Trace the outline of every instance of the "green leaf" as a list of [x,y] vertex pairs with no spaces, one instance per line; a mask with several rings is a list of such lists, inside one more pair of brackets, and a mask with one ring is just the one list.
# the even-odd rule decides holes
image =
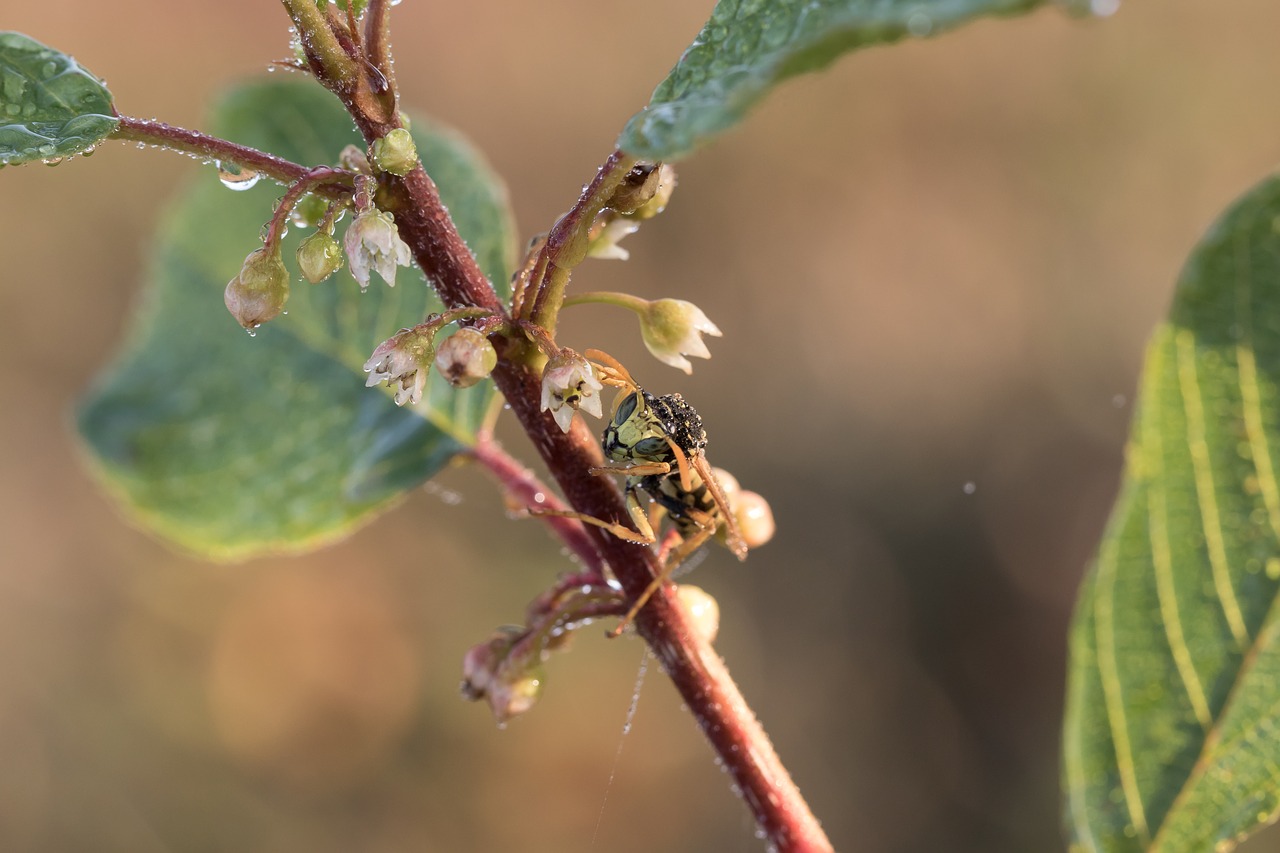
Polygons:
[[61,159],[90,149],[113,132],[119,122],[113,112],[111,95],[99,79],[77,64],[74,59],[17,32],[0,32],[0,166]]
[[[894,42],[906,37],[934,36],[982,15],[1015,15],[1045,4],[1048,0],[719,0],[702,31],[653,94],[649,105],[630,119],[617,142],[619,148],[635,156],[655,160],[673,160],[686,156],[696,147],[738,123],[746,113],[776,85],[792,76],[824,68],[845,52],[867,46]],[[1087,5],[1087,0],[1068,0],[1076,9]]]
[[[259,231],[283,189],[265,182],[246,192],[224,189],[210,167],[163,219],[140,312],[128,345],[83,404],[78,423],[102,478],[140,522],[189,550],[226,560],[269,551],[297,551],[340,536],[429,477],[472,439],[492,393],[489,382],[458,392],[434,375],[422,404],[398,409],[385,388],[365,389],[362,365],[379,341],[442,308],[416,270],[402,270],[394,289],[375,279],[364,295],[345,269],[317,286],[295,278],[286,314],[248,337],[224,308],[221,291],[259,240]],[[333,162],[344,145],[360,143],[348,117],[329,94],[313,84],[278,82],[251,84],[226,100],[213,124],[219,135],[305,163]],[[455,135],[420,118],[413,123],[418,148],[458,226],[490,280],[506,287],[512,262],[513,229],[503,188],[476,153]],[[285,259],[292,269],[294,249],[308,229],[295,229],[285,244]]]
[[1280,474],[1280,194],[1280,176],[1258,185],[1228,211],[1196,248],[1180,279],[1170,321],[1157,330],[1148,352],[1122,491],[1079,604],[1071,639],[1068,707],[1064,741],[1064,784],[1073,850],[1178,853],[1222,851],[1280,814]]

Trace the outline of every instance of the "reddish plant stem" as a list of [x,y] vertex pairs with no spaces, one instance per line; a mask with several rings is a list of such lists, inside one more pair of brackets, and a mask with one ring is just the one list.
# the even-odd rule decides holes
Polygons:
[[[525,466],[509,454],[486,433],[481,433],[470,453],[502,486],[512,504],[521,508],[538,507],[559,511],[569,508]],[[577,520],[560,516],[544,516],[540,519],[553,531],[590,571],[594,583],[603,582],[605,566],[592,540],[586,533],[584,525]]]
[[[772,846],[780,851],[832,851],[830,843],[718,655],[689,622],[687,615],[668,585],[660,590],[636,618],[637,628],[689,708]],[[541,379],[525,359],[525,348],[509,343],[499,346],[499,361],[492,377],[560,487],[568,504],[581,513],[616,522],[627,518],[620,491],[610,480],[589,475],[588,469],[603,463],[599,443],[581,418],[575,418],[571,431],[564,433],[540,407]],[[403,178],[386,175],[380,203],[394,212],[401,237],[411,247],[416,261],[448,307],[479,306],[506,316],[498,296],[477,265],[440,200],[435,185],[420,166]],[[585,530],[632,602],[648,588],[659,569],[653,550],[623,541],[592,526]],[[357,97],[342,97],[369,144],[397,126],[396,118],[381,119],[359,108]],[[586,190],[593,200],[574,206],[585,215],[600,194],[599,179]],[[614,177],[623,157],[615,153],[604,172]],[[543,312],[551,307],[544,296]]]
[[[233,163],[267,176],[284,185],[289,185],[308,177],[316,170],[255,149],[195,131],[154,121],[119,115],[120,123],[111,138],[154,145],[216,161]],[[350,196],[353,185],[354,173],[339,169],[330,169],[324,179],[310,188],[311,192],[332,200],[341,200]]]
[[315,191],[318,185],[349,174],[342,170],[329,167],[316,167],[307,172],[305,176],[292,184],[278,203],[268,228],[268,233],[264,243],[270,249],[275,247],[283,237],[286,224],[294,208],[306,193]]

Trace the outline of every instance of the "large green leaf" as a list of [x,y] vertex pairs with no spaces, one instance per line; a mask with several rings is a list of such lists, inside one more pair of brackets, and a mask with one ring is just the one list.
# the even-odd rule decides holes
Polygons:
[[1195,250],[1180,280],[1170,322],[1158,330],[1148,352],[1141,397],[1127,453],[1125,482],[1094,568],[1081,594],[1073,631],[1064,754],[1067,819],[1075,850],[1201,853],[1231,849],[1235,841],[1280,815],[1280,529],[1280,246],[1280,178],[1270,178],[1228,210]]
[[[340,535],[431,475],[471,439],[492,392],[487,383],[459,392],[434,376],[422,404],[398,409],[384,389],[365,389],[362,365],[378,342],[441,307],[416,270],[403,270],[394,290],[376,278],[364,295],[345,270],[318,286],[296,281],[284,316],[264,325],[254,338],[246,335],[222,305],[222,290],[258,242],[260,229],[282,189],[266,183],[242,193],[224,189],[211,167],[164,217],[140,313],[126,350],[100,380],[80,410],[80,429],[108,486],[140,521],[185,548],[218,558],[241,558],[269,550],[299,550]],[[214,122],[216,133],[306,163],[332,162],[345,144],[360,142],[348,118],[333,98],[314,84],[277,82],[249,85],[226,100]],[[420,119],[414,123],[417,146],[460,230],[490,279],[505,287],[512,260],[512,227],[502,186],[472,149],[454,135]],[[285,256],[290,263],[301,232],[286,239]]]
[[[909,36],[934,36],[982,15],[1018,15],[1051,0],[719,0],[703,29],[653,95],[649,105],[630,119],[619,139],[618,147],[636,156],[656,160],[674,160],[739,122],[753,105],[779,83],[791,76],[823,68],[846,51],[872,45],[893,42]],[[1067,5],[1087,9],[1089,0],[1068,0]]]
[[112,132],[119,123],[113,112],[110,94],[101,81],[77,64],[74,59],[17,32],[0,32],[0,165],[15,165],[33,161],[49,161],[80,153],[92,147]]

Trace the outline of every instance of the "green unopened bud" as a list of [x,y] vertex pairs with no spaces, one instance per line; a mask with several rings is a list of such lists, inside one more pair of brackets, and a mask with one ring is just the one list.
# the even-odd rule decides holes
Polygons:
[[389,132],[383,137],[374,141],[372,147],[373,163],[378,170],[401,176],[406,175],[418,165],[418,157],[413,139],[409,131],[401,127]]
[[229,282],[224,292],[224,301],[229,311],[245,329],[252,330],[280,314],[289,294],[289,276],[278,249],[270,252],[264,247],[251,252],[246,258],[238,275]]
[[319,284],[341,268],[345,260],[340,244],[330,235],[322,231],[318,231],[302,241],[297,250],[296,257],[300,269],[304,277],[312,284]]
[[660,181],[660,164],[641,163],[635,166],[623,179],[615,190],[607,203],[608,207],[621,214],[631,214],[651,200],[657,191]]
[[436,368],[454,387],[461,388],[471,387],[491,374],[497,362],[496,351],[486,336],[473,328],[462,328],[441,343],[436,351],[435,362]]
[[630,220],[649,220],[662,212],[670,201],[677,182],[674,167],[669,164],[663,163],[654,171],[658,177],[657,186],[652,196],[644,203],[627,216]]

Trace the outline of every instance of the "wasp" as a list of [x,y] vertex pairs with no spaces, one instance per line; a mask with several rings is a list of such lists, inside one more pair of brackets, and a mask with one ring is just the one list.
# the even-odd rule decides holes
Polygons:
[[[596,365],[601,383],[621,389],[602,437],[602,449],[609,464],[589,469],[594,476],[623,476],[623,489],[628,515],[635,529],[579,513],[542,511],[538,514],[564,515],[604,529],[621,539],[650,546],[659,541],[655,530],[665,513],[679,542],[668,540],[660,551],[661,571],[637,600],[612,634],[618,635],[680,564],[717,533],[722,531],[725,545],[740,560],[745,559],[748,550],[729,505],[728,499],[705,456],[707,437],[700,416],[678,393],[656,396],[642,389],[619,362],[597,349],[584,352]],[[651,518],[646,503],[656,510]]]

